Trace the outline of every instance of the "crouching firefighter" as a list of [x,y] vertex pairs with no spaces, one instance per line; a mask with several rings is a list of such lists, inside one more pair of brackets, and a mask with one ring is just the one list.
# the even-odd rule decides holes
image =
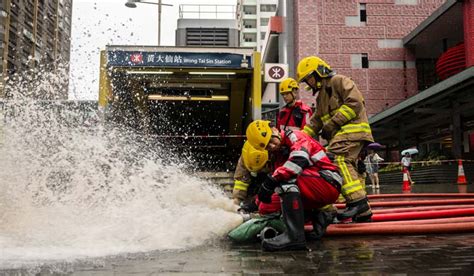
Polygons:
[[328,151],[335,155],[337,164],[344,179],[344,183],[341,191],[346,201],[346,208],[344,212],[338,215],[338,219],[343,220],[351,218],[354,222],[366,222],[371,220],[372,214],[365,190],[360,181],[356,169],[356,163],[359,153],[366,143],[374,142],[366,113],[364,97],[352,80],[348,77],[335,73],[325,61],[314,55],[301,59],[297,67],[297,81],[306,83],[312,90],[314,95],[319,91],[316,101],[316,111],[312,116],[309,123],[305,126],[303,131],[313,137],[320,135],[329,142]]
[[242,149],[242,153],[238,161],[234,175],[234,185],[232,195],[234,203],[240,207],[238,211],[246,213],[252,213],[257,211],[262,215],[278,212],[280,211],[280,204],[278,195],[276,193],[272,198],[272,202],[268,204],[266,203],[260,202],[255,198],[261,183],[265,180],[266,176],[271,170],[271,165],[269,161],[269,156],[267,150],[258,150],[252,147],[248,141],[246,141]]
[[276,191],[280,195],[282,215],[287,231],[273,239],[263,239],[262,244],[263,249],[268,251],[289,250],[301,250],[306,249],[306,243],[304,227],[304,211],[319,210],[313,212],[312,220],[315,230],[325,231],[326,227],[332,220],[333,216],[321,216],[320,208],[332,204],[338,199],[343,179],[338,173],[338,168],[328,158],[323,147],[315,140],[303,132],[296,130],[279,131],[276,127],[271,127],[269,121],[257,120],[249,125],[246,131],[248,142],[258,150],[267,150],[273,154],[278,155],[284,152],[289,152],[285,162],[275,168],[274,172],[265,179],[260,188],[258,195],[259,200],[263,202],[270,202],[272,194]]

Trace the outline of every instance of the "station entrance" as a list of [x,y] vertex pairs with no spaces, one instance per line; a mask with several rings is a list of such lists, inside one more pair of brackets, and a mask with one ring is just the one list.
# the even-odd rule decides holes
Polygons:
[[216,48],[141,47],[109,46],[102,54],[101,63],[100,104],[105,110],[108,120],[141,132],[148,137],[157,141],[164,147],[168,147],[176,152],[190,156],[203,168],[220,170],[230,168],[237,160],[244,138],[245,127],[252,120],[260,116],[260,99],[261,99],[259,54],[250,49]]

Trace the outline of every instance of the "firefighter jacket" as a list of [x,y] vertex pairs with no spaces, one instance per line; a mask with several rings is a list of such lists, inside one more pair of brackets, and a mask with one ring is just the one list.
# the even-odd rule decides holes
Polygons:
[[[252,173],[245,167],[242,156],[241,156],[238,161],[234,174],[234,185],[232,195],[235,203],[238,204],[246,199],[249,195],[249,187],[251,184],[253,179],[257,178],[257,174]],[[269,163],[257,173],[260,173],[268,174],[272,169]]]
[[301,131],[296,130],[294,131],[288,130],[285,132],[281,131],[281,139],[282,147],[287,147],[289,150],[289,156],[283,164],[275,169],[272,176],[279,182],[296,182],[296,178],[301,175],[306,174],[313,176],[319,176],[319,170],[326,170],[334,172],[338,172],[338,167],[332,163],[326,154],[326,150],[317,141]]
[[338,127],[337,131],[330,138],[331,143],[342,141],[363,141],[374,142],[366,113],[364,98],[361,93],[351,78],[337,74],[329,78],[324,78],[322,82],[322,86],[316,99],[316,110],[310,119],[310,123],[305,126],[304,131],[314,137],[317,135],[326,123],[332,120]]
[[234,174],[233,200],[237,203],[239,203],[247,198],[247,191],[249,186],[251,182],[251,176],[250,172],[246,169],[243,163],[243,159],[240,155]]
[[290,107],[287,105],[282,108],[279,112],[277,118],[277,128],[284,131],[289,129],[292,130],[301,130],[308,123],[311,116],[312,112],[311,108],[305,104],[300,100],[297,100],[294,105]]

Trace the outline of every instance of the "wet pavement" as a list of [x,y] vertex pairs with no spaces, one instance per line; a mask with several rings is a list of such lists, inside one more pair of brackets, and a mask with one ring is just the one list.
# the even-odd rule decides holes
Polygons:
[[[24,268],[16,270],[0,270],[0,275],[16,275],[27,274],[50,275],[66,274],[71,275],[245,275],[378,275],[390,274],[405,275],[417,274],[432,275],[474,275],[474,234],[468,234],[419,235],[413,236],[372,236],[326,237],[321,241],[308,243],[309,251],[269,253],[261,252],[259,244],[236,245],[224,240],[215,241],[211,244],[184,251],[165,251],[100,258],[69,262],[41,264],[29,269]],[[413,192],[457,192],[458,187],[454,185],[418,185],[413,187]],[[401,187],[388,186],[381,189],[380,193],[396,193],[401,191]],[[466,190],[472,193],[473,185],[468,185]]]
[[209,274],[222,275],[345,275],[415,274],[436,275],[472,275],[474,270],[474,234],[472,235],[404,236],[395,236],[349,237],[327,238],[320,242],[309,243],[310,251],[270,253],[262,252],[259,245],[236,246],[228,243],[219,242],[213,245],[180,252],[155,252],[84,261],[73,264],[66,264],[44,265],[39,271],[17,270],[4,271],[0,274],[10,275],[16,275],[33,272],[42,275],[64,274],[77,275],[205,275]]

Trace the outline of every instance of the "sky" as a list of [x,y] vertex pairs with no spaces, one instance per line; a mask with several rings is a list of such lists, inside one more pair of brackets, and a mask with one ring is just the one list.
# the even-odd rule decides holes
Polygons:
[[[104,50],[106,45],[157,45],[158,17],[158,10],[156,5],[144,4],[137,4],[137,8],[132,9],[125,6],[126,0],[73,0],[70,76],[69,98],[75,100],[98,100],[100,50]],[[162,6],[161,33],[161,46],[175,46],[175,34],[180,5],[213,5],[217,2],[221,5],[236,5],[237,0],[221,0],[217,1],[207,0],[161,0],[165,4],[172,4],[173,6]],[[147,2],[158,2],[158,0],[147,0]]]

